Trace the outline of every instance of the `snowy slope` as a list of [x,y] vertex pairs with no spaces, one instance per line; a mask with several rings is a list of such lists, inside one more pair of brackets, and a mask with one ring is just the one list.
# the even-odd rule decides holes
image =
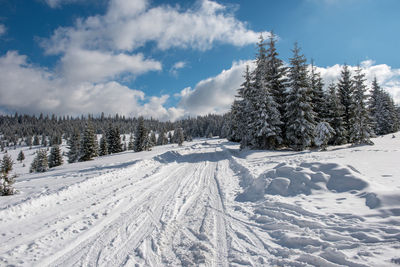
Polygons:
[[127,152],[99,158],[93,161],[60,166],[44,174],[27,174],[22,165],[15,169],[21,174],[17,179],[16,188],[21,191],[18,195],[0,198],[0,266],[11,264],[19,266],[158,266],[400,266],[395,262],[400,262],[400,133],[393,139],[391,135],[374,139],[375,146],[345,147],[330,147],[327,152],[309,151],[302,152],[284,151],[239,151],[238,145],[222,139],[197,140],[180,147],[172,145],[156,147],[152,151],[137,153]]

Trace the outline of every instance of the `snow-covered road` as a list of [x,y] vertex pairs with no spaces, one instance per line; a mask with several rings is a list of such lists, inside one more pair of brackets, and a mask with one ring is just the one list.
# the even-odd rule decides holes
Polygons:
[[[371,192],[371,182],[368,175],[363,175],[354,162],[350,165],[340,165],[340,160],[351,154],[351,149],[327,152],[294,153],[290,152],[264,152],[238,151],[237,145],[218,139],[191,142],[182,147],[160,149],[141,159],[133,160],[126,164],[109,165],[101,170],[93,168],[79,175],[81,170],[62,167],[45,175],[26,175],[22,177],[19,189],[23,192],[14,200],[10,197],[0,211],[0,265],[33,266],[170,266],[388,266],[395,265],[400,246],[400,200],[393,194],[400,189],[398,181],[385,188],[377,182],[386,193],[379,199],[382,203],[372,209],[366,205],[367,194]],[[68,181],[63,187],[51,184],[43,192],[43,179],[47,185],[49,177],[58,178]],[[295,186],[291,179],[303,177],[311,177],[308,182]],[[340,175],[345,176],[352,182],[341,187]],[[391,178],[385,181],[394,181],[399,173],[391,173]],[[110,162],[120,159],[116,155],[106,159]],[[125,160],[134,153],[124,154]],[[366,151],[372,147],[358,148]],[[395,154],[399,155],[399,150],[392,150]],[[388,200],[392,196],[396,200]]]

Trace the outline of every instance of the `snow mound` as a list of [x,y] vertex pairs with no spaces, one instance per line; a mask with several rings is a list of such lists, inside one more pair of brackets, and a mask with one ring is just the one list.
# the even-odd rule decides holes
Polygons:
[[[255,201],[263,199],[264,194],[287,196],[295,196],[300,194],[311,195],[313,190],[329,190],[333,192],[345,192],[363,190],[369,185],[358,172],[354,168],[333,163],[303,163],[298,166],[289,165],[285,163],[281,163],[274,167],[273,169],[261,174],[259,178],[255,179],[251,185],[245,189],[243,193],[236,198],[237,201]],[[371,208],[377,207],[380,203],[375,194],[370,193],[365,196],[368,206]]]

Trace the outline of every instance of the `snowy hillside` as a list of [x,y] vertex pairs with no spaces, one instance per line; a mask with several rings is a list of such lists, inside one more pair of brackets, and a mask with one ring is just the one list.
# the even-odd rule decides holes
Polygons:
[[[152,151],[136,153],[128,152],[97,158],[92,161],[64,165],[40,174],[27,174],[33,151],[24,147],[26,167],[16,162],[15,171],[20,174],[15,185],[20,194],[0,198],[0,266],[136,266],[220,266],[400,266],[400,133],[396,133],[394,138],[390,135],[373,139],[375,146],[351,146],[329,147],[326,152],[310,151],[240,151],[238,145],[222,139],[204,139],[186,143],[181,147],[170,145],[154,147]],[[15,159],[19,149],[10,152]]]

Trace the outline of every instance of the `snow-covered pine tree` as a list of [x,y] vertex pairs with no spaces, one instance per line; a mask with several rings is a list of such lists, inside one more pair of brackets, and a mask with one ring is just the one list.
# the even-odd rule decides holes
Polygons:
[[324,85],[323,80],[320,73],[318,72],[317,71],[315,66],[314,65],[313,60],[311,64],[310,79],[310,86],[312,94],[312,100],[313,110],[316,116],[315,118],[316,122],[318,122],[325,121],[327,114],[326,115],[327,110],[326,105],[326,97],[323,89]]
[[369,114],[366,104],[367,96],[366,94],[367,88],[365,84],[365,74],[362,73],[362,69],[358,66],[356,70],[355,76],[353,78],[353,91],[351,96],[352,102],[349,108],[350,110],[350,130],[349,134],[350,138],[350,142],[354,144],[373,144],[370,139],[373,135],[373,131],[371,125],[372,120]]
[[157,141],[156,135],[154,131],[152,131],[150,135],[150,146],[152,147],[156,145]]
[[95,157],[98,156],[98,145],[96,136],[92,123],[88,120],[81,142],[81,148],[79,161],[87,161],[91,160]]
[[341,145],[347,143],[347,135],[343,120],[344,112],[344,108],[342,105],[338,96],[336,85],[333,83],[331,83],[328,88],[327,110],[327,121],[333,129],[334,133],[332,137],[329,142],[329,144],[336,145]]
[[310,88],[308,80],[308,74],[307,70],[306,59],[303,54],[300,54],[300,49],[296,42],[293,51],[293,56],[290,60],[290,64],[288,76],[289,78],[289,86],[285,108],[286,110],[285,116],[286,124],[286,143],[292,148],[299,151],[303,150],[311,145],[314,138],[315,120],[315,115],[313,109],[312,109]]
[[149,150],[150,146],[149,145],[149,141],[148,130],[145,126],[143,117],[139,117],[137,127],[135,133],[135,138],[134,151],[137,152]]
[[109,154],[113,153],[117,153],[122,152],[122,146],[120,134],[120,131],[118,127],[112,127],[114,126],[110,123],[106,133],[107,142],[108,148],[108,152]]
[[39,138],[36,134],[33,139],[33,144],[34,146],[38,146],[40,143],[40,142]]
[[59,146],[58,145],[54,145],[51,149],[48,161],[48,165],[50,169],[51,168],[62,165],[63,163],[63,159],[61,154],[61,150]]
[[67,154],[69,163],[73,163],[78,161],[80,157],[80,144],[81,146],[80,139],[80,133],[78,129],[76,128],[75,128],[70,138],[69,138],[67,143],[68,145],[69,150]]
[[48,170],[48,162],[47,151],[44,149],[39,149],[36,153],[36,155],[31,164],[30,168],[30,172],[44,172]]
[[12,186],[15,180],[15,174],[14,176],[10,176],[10,171],[12,170],[13,166],[13,162],[11,158],[8,154],[5,154],[2,161],[0,161],[1,163],[0,184],[0,195],[11,195],[15,193],[16,193],[16,191]]
[[315,134],[314,141],[315,145],[323,150],[326,150],[326,148],[330,139],[331,139],[335,132],[328,122],[324,121],[318,123],[315,129]]
[[25,161],[25,156],[22,150],[21,150],[18,155],[17,158],[18,162],[19,160],[21,164],[24,159]]
[[249,111],[248,116],[250,120],[248,124],[249,133],[248,136],[248,142],[252,148],[273,149],[277,148],[282,143],[281,132],[281,125],[280,114],[278,110],[278,106],[271,92],[271,84],[266,79],[266,74],[267,68],[265,44],[261,34],[258,46],[258,51],[255,70],[253,72],[252,77],[252,81],[249,92],[245,92],[248,96]]
[[47,138],[45,134],[42,134],[42,141],[41,142],[42,146],[46,147],[47,145]]
[[157,145],[164,145],[168,144],[168,139],[165,133],[165,131],[166,130],[162,129],[159,134],[157,141]]
[[285,107],[286,96],[285,94],[287,86],[287,68],[282,60],[278,58],[278,53],[275,46],[276,42],[276,37],[272,31],[267,43],[268,47],[266,51],[266,71],[265,76],[266,80],[270,86],[270,90],[277,104],[277,107],[280,114],[281,121],[283,122],[281,126],[281,138],[284,139],[285,133],[285,125],[284,121]]
[[134,150],[134,139],[132,134],[131,132],[128,144],[128,150]]
[[353,87],[351,73],[349,67],[345,64],[341,72],[341,78],[340,78],[337,86],[338,88],[339,97],[341,104],[344,108],[343,113],[343,120],[347,135],[347,142],[351,141],[350,140],[350,130],[351,124],[350,120],[351,116],[351,109],[350,107],[353,103],[352,94],[353,96]]
[[5,153],[1,162],[1,172],[4,173],[8,174],[13,168],[13,161],[11,157],[11,156],[6,153],[6,155]]
[[231,107],[230,116],[230,123],[229,127],[228,140],[235,142],[239,142],[243,139],[246,134],[247,128],[246,129],[247,122],[246,105],[248,98],[248,92],[251,85],[251,76],[248,64],[246,68],[244,76],[244,81],[241,85],[237,92],[238,92],[234,101]]
[[180,127],[179,127],[175,129],[174,134],[176,141],[179,146],[183,146],[182,145],[184,141],[184,136],[183,129]]
[[103,134],[100,140],[99,151],[99,156],[102,156],[110,154],[108,152],[108,145],[105,134],[103,132]]
[[399,125],[396,114],[396,109],[392,97],[386,92],[381,89],[375,77],[372,84],[372,89],[370,97],[369,106],[370,113],[374,123],[374,132],[379,135],[382,135],[394,132],[398,130]]

